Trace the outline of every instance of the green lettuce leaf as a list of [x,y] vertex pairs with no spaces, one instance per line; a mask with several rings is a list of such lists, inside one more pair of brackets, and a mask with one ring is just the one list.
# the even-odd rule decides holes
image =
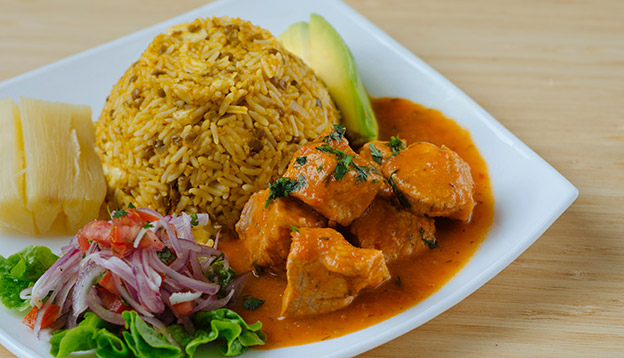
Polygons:
[[206,312],[199,312],[192,318],[197,330],[195,337],[186,345],[185,350],[188,355],[192,358],[196,350],[199,345],[215,341],[225,342],[225,346],[220,346],[219,349],[224,356],[236,356],[242,354],[249,346],[256,345],[263,345],[266,341],[266,334],[261,331],[262,325],[259,321],[249,326],[236,312],[223,308],[217,310]]
[[126,322],[126,331],[123,332],[124,339],[127,345],[137,358],[150,358],[154,357],[165,358],[172,358],[181,357],[183,354],[180,347],[173,345],[161,334],[139,317],[135,311],[124,311],[122,316]]
[[93,313],[89,312],[84,314],[84,319],[74,328],[66,330],[59,330],[54,333],[50,340],[51,347],[50,354],[55,357],[64,357],[74,352],[84,351],[93,349],[97,347],[97,338],[101,331],[113,326],[100,318]]
[[59,259],[49,248],[42,246],[29,246],[18,252],[6,258],[0,255],[0,299],[7,308],[19,311],[25,310],[29,307],[29,300],[20,299],[19,295],[22,290],[33,285],[43,273]]
[[97,347],[95,352],[97,357],[102,358],[131,358],[135,356],[133,354],[124,341],[119,336],[112,333],[105,329],[101,329],[98,333],[96,339]]

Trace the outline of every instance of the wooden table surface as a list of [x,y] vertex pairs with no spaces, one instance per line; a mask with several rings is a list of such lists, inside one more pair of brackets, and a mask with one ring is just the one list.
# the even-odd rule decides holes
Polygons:
[[[536,243],[500,274],[462,302],[433,320],[407,334],[363,355],[371,357],[624,357],[624,2],[617,0],[531,0],[519,1],[475,0],[471,1],[347,0],[349,4],[456,84],[579,188],[579,198]],[[95,1],[73,0],[0,0],[0,81],[4,80],[122,36],[203,5],[204,1],[190,0]],[[0,358],[14,356],[0,346]]]

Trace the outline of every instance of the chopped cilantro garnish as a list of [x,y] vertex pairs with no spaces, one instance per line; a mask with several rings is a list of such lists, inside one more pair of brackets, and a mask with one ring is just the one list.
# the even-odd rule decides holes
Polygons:
[[354,163],[351,163],[351,165],[355,171],[356,171],[357,175],[356,177],[358,182],[362,182],[367,181],[370,170],[371,169],[367,166],[359,166]]
[[127,213],[125,210],[121,209],[119,210],[114,211],[112,217],[115,218],[119,218],[124,217],[128,214]]
[[210,270],[205,273],[205,276],[212,282],[219,284],[221,287],[217,295],[219,297],[225,297],[226,293],[226,289],[229,283],[235,278],[237,274],[231,267],[225,268],[224,256],[222,252],[221,254],[214,259],[210,265]]
[[346,155],[343,151],[333,148],[326,144],[324,144],[315,148],[318,150],[326,153],[330,153],[336,155],[338,159],[337,164],[334,170],[334,178],[337,180],[342,180],[344,176],[350,169],[354,169],[357,173],[357,178],[358,182],[366,181],[367,180],[370,169],[368,166],[359,166],[353,162],[353,158],[355,158],[355,155]]
[[297,157],[295,160],[296,164],[300,165],[300,166],[305,164],[307,160],[307,157],[305,156],[301,156],[303,157]]
[[255,297],[251,297],[249,298],[245,298],[243,301],[243,307],[248,310],[255,310],[257,309],[264,304],[265,301],[257,298]]
[[340,141],[344,136],[346,130],[344,126],[342,125],[334,124],[333,129],[328,136],[323,137],[322,141],[326,143],[328,143],[332,140],[336,141]]
[[323,165],[319,165],[317,168],[317,172],[321,172],[323,168]]
[[344,157],[347,155],[342,151],[331,147],[327,144],[323,144],[323,145],[316,147],[316,149],[322,152],[333,154],[339,157]]
[[293,231],[300,233],[300,230],[296,227],[292,225],[290,225],[290,230]]
[[374,162],[375,162],[381,165],[382,164],[383,156],[382,152],[373,144],[371,143],[369,146],[369,148],[371,152],[371,156]]
[[388,182],[391,186],[393,191],[397,197],[401,205],[406,208],[411,208],[411,205],[407,200],[403,194],[398,189],[393,179],[393,175],[399,170],[395,170],[395,171],[391,173],[388,179]]
[[298,180],[294,180],[290,178],[286,177],[282,177],[278,179],[274,182],[269,185],[270,193],[265,203],[265,208],[267,208],[269,204],[270,200],[289,196],[293,192],[297,191],[305,185],[305,177],[302,175],[300,175]]
[[145,225],[142,226],[143,229],[147,229],[152,228],[155,226],[149,221],[147,221]]
[[334,178],[337,180],[342,180],[349,169],[349,166],[354,163],[352,163],[352,158],[353,160],[354,155],[347,155],[349,156],[342,157],[338,159],[338,162],[335,168],[334,173]]
[[398,153],[406,148],[402,140],[397,135],[396,137],[392,136],[390,141],[385,143],[386,146],[390,147],[393,153],[391,157],[398,154]]
[[437,240],[436,242],[435,238],[431,239],[426,239],[424,236],[425,231],[422,227],[419,229],[419,233],[422,241],[431,249],[438,247]]
[[431,249],[437,248],[438,246],[437,242],[433,239],[429,240],[429,239],[422,238],[422,241]]
[[198,215],[196,213],[192,213],[191,215],[190,213],[191,221],[191,225],[194,226],[198,226],[199,224]]
[[131,209],[136,209],[136,208],[132,202],[131,201],[128,205],[128,208]]
[[159,258],[163,263],[167,265],[176,259],[176,258],[172,251],[167,247],[166,247],[162,250],[157,252],[157,254]]

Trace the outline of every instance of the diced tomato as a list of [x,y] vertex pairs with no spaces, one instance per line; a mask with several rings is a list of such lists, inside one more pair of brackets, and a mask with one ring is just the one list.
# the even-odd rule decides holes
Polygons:
[[131,310],[131,307],[127,305],[121,300],[120,296],[115,294],[111,293],[105,289],[97,287],[98,293],[101,300],[104,306],[105,307],[112,312],[117,313],[122,313],[120,312]]
[[82,229],[78,231],[77,238],[78,242],[81,252],[85,252],[89,249],[90,245],[89,240],[83,232]]
[[103,276],[99,279],[98,284],[100,286],[105,289],[109,292],[116,295],[119,295],[119,291],[117,289],[113,280],[113,278],[112,274],[108,269]]
[[22,322],[23,323],[32,329],[34,329],[34,326],[36,321],[36,317],[39,310],[38,306],[34,306],[27,314],[24,318]]
[[[40,323],[41,330],[50,326],[58,319],[60,311],[60,306],[54,304],[50,304],[47,309],[43,312],[43,316]],[[39,308],[35,306],[28,313],[24,318],[22,322],[33,330],[37,319]]]
[[128,209],[128,213],[132,214],[133,215],[137,215],[141,220],[143,225],[149,221],[150,222],[154,222],[160,220],[159,218],[155,216],[148,213],[145,213],[138,210],[132,209]]
[[112,224],[106,221],[99,220],[95,220],[90,222],[78,231],[78,241],[82,252],[85,252],[90,246],[89,241],[94,241],[104,247],[110,247],[110,235]]
[[193,301],[185,301],[187,302],[182,302],[172,305],[172,311],[173,309],[175,315],[179,317],[182,316],[188,315],[195,307],[195,302]]
[[154,247],[159,251],[165,248],[165,244],[158,238],[155,233],[151,231],[147,231],[144,236],[141,240],[138,247],[142,248],[147,247]]

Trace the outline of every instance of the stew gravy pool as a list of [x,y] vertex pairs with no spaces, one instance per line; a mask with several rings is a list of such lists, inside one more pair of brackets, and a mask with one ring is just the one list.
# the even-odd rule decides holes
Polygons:
[[[427,251],[414,258],[388,264],[392,278],[375,289],[361,294],[348,306],[336,312],[300,318],[279,318],[283,293],[287,284],[285,275],[276,276],[268,274],[249,278],[240,298],[233,309],[248,322],[261,321],[269,339],[263,349],[268,349],[309,343],[338,337],[373,325],[409,309],[434,293],[453,277],[469,260],[485,238],[493,220],[494,202],[486,164],[473,143],[468,132],[438,111],[421,106],[405,99],[393,98],[375,98],[372,102],[379,123],[381,140],[388,140],[397,134],[409,144],[421,141],[430,142],[439,146],[445,145],[460,155],[470,166],[475,185],[474,199],[476,203],[470,222],[466,223],[442,218],[435,218],[438,247]],[[250,267],[247,250],[239,239],[230,239],[219,242],[219,249],[227,254],[236,272],[248,272]],[[246,310],[241,306],[244,297],[255,297],[266,301],[256,311]]]

